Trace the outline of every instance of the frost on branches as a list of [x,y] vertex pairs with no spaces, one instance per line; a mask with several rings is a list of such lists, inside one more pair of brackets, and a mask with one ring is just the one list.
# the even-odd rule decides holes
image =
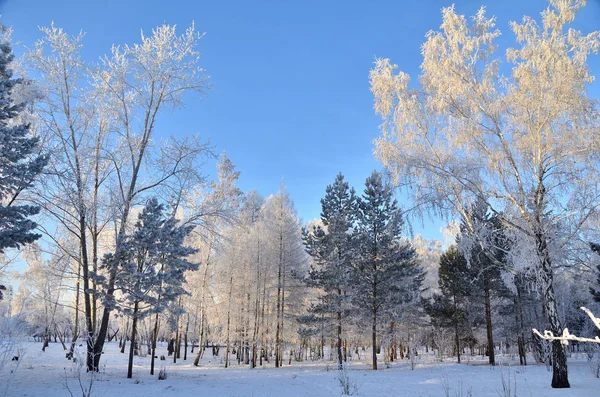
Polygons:
[[[533,332],[541,338],[550,341],[559,341],[564,345],[568,345],[569,341],[584,342],[589,342],[596,343],[600,344],[600,337],[597,336],[593,338],[579,337],[569,332],[568,328],[565,328],[560,336],[555,336],[552,331],[545,330],[543,334],[538,331],[537,329],[533,329]],[[598,330],[600,330],[600,318],[595,317],[595,316],[590,310],[585,307],[580,308],[586,313]]]
[[14,59],[11,46],[8,39],[10,33],[0,24],[0,177],[0,253],[9,248],[18,248],[37,239],[41,236],[33,231],[38,225],[28,218],[39,213],[39,207],[30,205],[17,205],[17,199],[21,193],[32,185],[34,180],[41,172],[47,162],[46,156],[38,154],[39,148],[39,138],[32,135],[29,123],[25,123],[20,120],[20,116],[24,111],[27,103],[15,101],[14,91],[25,83],[22,79],[13,77],[13,70],[10,66]]
[[[597,148],[598,115],[596,102],[588,97],[586,88],[594,81],[586,62],[588,54],[597,52],[600,46],[600,31],[585,35],[567,27],[586,2],[579,0],[550,0],[550,7],[541,13],[541,24],[529,17],[510,25],[516,39],[516,47],[506,49],[504,60],[495,42],[500,35],[495,26],[495,18],[487,18],[484,7],[470,19],[456,13],[453,7],[443,9],[443,20],[439,31],[430,31],[422,48],[423,59],[418,84],[410,84],[410,78],[387,59],[377,59],[370,77],[376,112],[383,118],[382,135],[376,142],[376,154],[400,185],[409,187],[418,208],[442,215],[459,216],[488,257],[495,262],[483,238],[479,236],[467,210],[482,199],[517,241],[527,245],[532,254],[530,264],[535,272],[551,332],[557,334],[562,328],[557,309],[553,267],[559,265],[558,254],[570,245],[600,205],[600,160]],[[553,343],[553,388],[569,387],[566,356],[559,341]],[[499,71],[502,60],[513,65],[507,77]]]
[[[140,214],[133,233],[122,237],[120,244],[121,250],[105,255],[102,268],[112,275],[116,275],[115,290],[120,292],[122,298],[118,301],[113,294],[102,294],[104,304],[116,309],[132,318],[128,373],[127,377],[132,378],[133,359],[138,321],[151,314],[155,314],[155,326],[153,335],[152,346],[155,350],[158,315],[173,304],[180,296],[186,293],[184,286],[186,271],[197,270],[199,265],[186,259],[197,250],[184,245],[184,241],[194,227],[180,226],[175,218],[166,216],[164,205],[158,203],[157,199],[153,198],[148,201]],[[106,278],[100,276],[96,278],[101,285],[107,282]]]

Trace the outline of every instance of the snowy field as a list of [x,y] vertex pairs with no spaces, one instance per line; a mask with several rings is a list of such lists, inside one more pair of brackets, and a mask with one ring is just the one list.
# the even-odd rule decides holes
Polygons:
[[[294,363],[281,369],[269,367],[251,370],[247,366],[224,369],[221,358],[214,358],[209,354],[205,356],[201,367],[195,368],[189,356],[187,361],[180,360],[177,364],[167,361],[167,380],[161,380],[149,375],[150,357],[135,357],[134,379],[126,379],[127,355],[119,353],[117,344],[112,343],[107,346],[100,373],[96,375],[92,388],[92,396],[261,396],[341,396],[340,376],[334,365],[321,362]],[[555,390],[550,388],[551,373],[542,365],[517,366],[508,360],[503,367],[490,368],[482,361],[471,359],[468,364],[440,363],[422,355],[415,370],[411,370],[408,362],[394,363],[389,369],[382,363],[382,369],[375,372],[368,369],[368,363],[355,361],[349,364],[346,373],[351,385],[350,390],[353,394],[363,396],[449,396],[454,397],[557,396],[600,397],[600,380],[593,375],[591,363],[583,356],[571,358],[569,365],[571,389]],[[81,396],[77,366],[66,360],[60,344],[51,344],[45,353],[41,351],[41,343],[27,343],[25,356],[18,364],[11,362],[8,368],[4,368],[0,377],[0,395],[15,396],[69,396],[68,384],[73,396]],[[83,371],[79,372],[82,384],[87,387],[91,376]],[[510,391],[504,391],[502,378],[507,388],[510,382]],[[158,368],[166,362],[158,360]]]

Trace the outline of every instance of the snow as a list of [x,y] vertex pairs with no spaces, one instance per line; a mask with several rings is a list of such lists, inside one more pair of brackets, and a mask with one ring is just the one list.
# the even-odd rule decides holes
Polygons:
[[[271,363],[266,368],[250,369],[246,366],[223,368],[223,357],[213,358],[208,349],[199,368],[192,366],[193,355],[188,355],[188,361],[178,360],[177,364],[172,364],[172,356],[165,361],[157,360],[158,367],[166,363],[168,376],[166,380],[158,380],[156,375],[149,376],[149,357],[135,357],[133,379],[126,379],[127,355],[119,353],[116,343],[108,343],[92,391],[92,396],[180,396],[193,395],[226,397],[231,396],[305,396],[316,397],[342,395],[338,373],[333,363],[319,362],[292,363],[279,369],[273,368]],[[599,395],[600,381],[592,374],[592,365],[583,354],[571,356],[569,363],[571,389],[550,389],[551,373],[542,365],[517,366],[514,362],[504,357],[504,365],[493,368],[488,367],[481,357],[460,365],[447,361],[440,363],[430,356],[422,355],[415,370],[411,370],[408,361],[392,364],[388,369],[384,364],[379,371],[369,370],[369,359],[349,363],[347,373],[353,391],[357,391],[359,396],[443,396],[504,397],[502,378],[510,382],[513,396],[574,396],[583,397]],[[0,395],[15,396],[68,396],[65,379],[74,396],[82,396],[77,377],[77,366],[66,360],[61,344],[51,343],[46,352],[41,352],[41,343],[26,342],[26,355],[18,362],[12,362],[0,372]],[[81,370],[81,382],[86,386],[91,375]],[[157,348],[157,355],[166,354],[166,345]]]

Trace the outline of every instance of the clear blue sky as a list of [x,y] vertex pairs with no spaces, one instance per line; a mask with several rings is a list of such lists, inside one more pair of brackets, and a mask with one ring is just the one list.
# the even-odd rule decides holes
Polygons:
[[[389,57],[405,71],[416,77],[421,60],[420,47],[428,30],[437,28],[441,21],[440,9],[455,2],[458,13],[471,15],[482,5],[487,5],[488,15],[497,15],[497,25],[503,33],[502,41],[513,42],[507,23],[528,14],[537,18],[547,3],[543,0],[516,0],[334,1],[287,1],[113,0],[95,1],[73,0],[0,0],[3,23],[14,28],[14,39],[30,46],[40,36],[37,27],[49,25],[51,21],[71,33],[86,31],[84,57],[92,61],[107,52],[112,44],[134,43],[139,39],[140,28],[146,31],[164,22],[185,28],[194,20],[198,29],[207,33],[201,44],[202,64],[210,74],[214,88],[202,102],[192,101],[187,109],[162,117],[159,127],[162,134],[200,133],[211,138],[218,152],[225,151],[242,173],[240,184],[243,190],[257,189],[265,196],[275,192],[284,178],[299,214],[306,221],[318,217],[325,186],[332,182],[337,172],[342,171],[359,192],[371,170],[379,167],[372,154],[372,140],[378,136],[379,118],[374,114],[368,80],[368,73],[375,57]],[[587,32],[600,29],[600,0],[589,0],[576,26]],[[440,237],[438,221],[414,229],[430,238]],[[600,65],[596,58],[592,64],[595,73]]]

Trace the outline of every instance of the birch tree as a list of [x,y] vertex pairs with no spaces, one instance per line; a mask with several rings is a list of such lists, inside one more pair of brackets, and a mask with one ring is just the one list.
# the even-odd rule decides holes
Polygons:
[[[98,203],[102,185],[110,175],[112,169],[103,154],[111,149],[107,145],[109,125],[106,108],[97,96],[97,92],[92,85],[89,67],[82,61],[80,53],[83,45],[83,34],[70,35],[60,28],[52,25],[40,29],[43,36],[27,54],[26,58],[31,72],[42,77],[38,86],[41,96],[37,103],[36,112],[45,141],[52,155],[45,177],[39,187],[32,196],[32,200],[42,207],[46,216],[53,221],[41,228],[51,243],[78,263],[77,287],[75,297],[76,315],[75,326],[78,326],[78,304],[80,300],[79,277],[83,285],[83,296],[87,343],[91,343],[96,327],[97,301],[90,292],[93,288],[89,275],[91,271],[97,271],[98,261],[98,238],[107,223],[107,218],[102,216]],[[78,241],[75,250],[67,243],[71,240]],[[57,235],[67,234],[69,238],[60,240]],[[74,332],[73,347],[78,333]]]
[[[600,204],[598,145],[598,108],[585,89],[594,81],[586,63],[588,54],[597,52],[600,46],[600,32],[585,34],[567,27],[586,2],[582,0],[550,0],[550,6],[541,13],[541,23],[530,17],[509,24],[516,37],[517,47],[506,49],[505,58],[512,68],[508,76],[501,74],[501,59],[495,42],[500,33],[495,27],[495,19],[487,17],[483,8],[470,20],[457,14],[453,7],[443,9],[440,30],[429,32],[422,48],[423,60],[417,85],[410,83],[410,78],[387,59],[377,59],[370,77],[376,112],[383,118],[382,135],[376,142],[376,155],[391,172],[398,184],[409,188],[419,208],[439,214],[458,214],[470,228],[467,209],[479,199],[487,201],[490,210],[505,224],[507,231],[519,237],[514,240],[531,248],[530,263],[535,269],[551,331],[557,335],[562,328],[557,309],[553,278],[553,267],[560,252],[597,211]],[[569,388],[566,355],[559,341],[553,341],[553,388]],[[558,224],[567,231],[559,237],[555,235]]]
[[[196,48],[201,35],[192,26],[181,35],[177,34],[174,26],[162,25],[153,30],[150,36],[141,35],[141,43],[114,47],[109,55],[102,58],[100,64],[93,67],[83,64],[78,54],[81,44],[81,36],[70,37],[54,26],[46,30],[46,41],[40,44],[32,56],[32,62],[39,71],[47,76],[48,87],[41,113],[47,118],[46,126],[56,138],[57,147],[65,161],[66,172],[56,172],[62,177],[53,182],[54,190],[68,193],[63,202],[47,200],[62,205],[58,211],[51,210],[56,206],[49,205],[48,213],[53,216],[80,241],[80,252],[76,254],[81,264],[84,294],[88,349],[87,364],[89,370],[97,370],[108,327],[111,308],[109,304],[95,322],[89,272],[98,257],[98,250],[94,248],[88,253],[88,237],[96,238],[109,220],[114,227],[114,255],[120,254],[120,241],[127,232],[131,210],[151,193],[162,193],[204,182],[199,161],[211,154],[210,146],[195,136],[161,143],[155,136],[160,115],[164,110],[183,107],[183,94],[194,92],[202,94],[207,86],[207,77],[199,64],[199,55]],[[116,273],[107,275],[105,296],[113,296]],[[104,202],[109,203],[102,218],[96,217],[101,193],[105,195]],[[103,132],[111,132],[110,139],[104,140]],[[92,106],[86,106],[86,100],[96,100]],[[48,55],[44,55],[43,48],[51,50]]]

